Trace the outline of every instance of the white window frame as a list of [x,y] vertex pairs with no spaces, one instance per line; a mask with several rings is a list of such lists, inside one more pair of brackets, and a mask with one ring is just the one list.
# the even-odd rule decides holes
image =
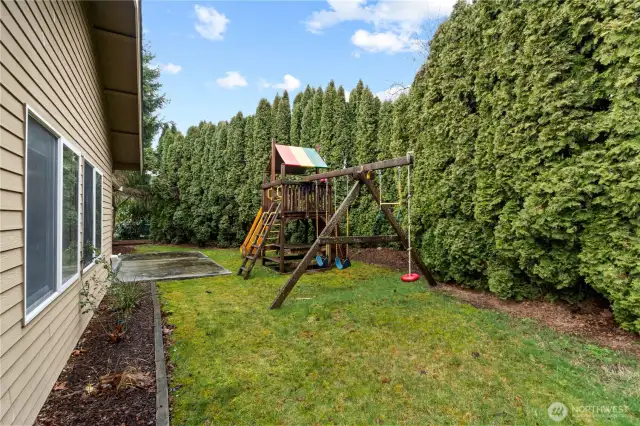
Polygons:
[[[58,253],[60,257],[59,266],[59,274],[58,278],[59,286],[59,291],[62,292],[80,278],[81,268],[81,201],[82,177],[81,172],[81,163],[82,155],[79,149],[62,137],[58,157],[60,166],[58,169],[58,213],[59,217],[58,224]],[[77,272],[65,282],[62,282],[62,236],[63,214],[63,192],[64,157],[63,155],[64,147],[70,148],[72,152],[77,155],[77,195],[78,193],[77,207]]]
[[[104,174],[88,157],[84,156],[82,158],[83,162],[82,167],[82,182],[84,186],[85,163],[89,163],[93,168],[93,174],[91,182],[91,189],[93,193],[92,201],[93,205],[93,218],[92,216],[93,238],[91,244],[96,248],[96,207],[95,209],[96,199],[95,188],[96,174],[101,175],[101,196],[103,199]],[[104,226],[101,227],[100,244],[100,254],[92,259],[92,260],[82,271],[83,274],[90,270],[95,264],[96,260],[103,256]],[[104,200],[102,200],[100,214],[101,222],[103,222],[104,208]],[[82,227],[84,230],[84,206],[83,204],[82,219]],[[82,255],[84,255],[84,249],[85,239],[83,235],[82,244]],[[83,201],[84,199],[84,192],[87,189],[83,187]]]
[[[25,108],[25,150],[24,201],[24,216],[25,223],[23,249],[23,305],[24,313],[23,326],[25,326],[35,318],[73,283],[79,278],[81,265],[80,246],[80,225],[81,221],[80,196],[78,196],[78,267],[78,272],[63,284],[62,281],[62,223],[63,219],[62,212],[63,204],[62,195],[63,157],[63,146],[69,147],[78,157],[78,163],[82,157],[80,149],[69,141],[30,106],[26,103]],[[27,240],[28,228],[26,224],[28,201],[27,169],[28,165],[28,119],[34,119],[57,139],[56,148],[57,165],[56,176],[57,189],[56,210],[58,216],[56,226],[56,248],[57,252],[56,261],[56,290],[50,296],[28,312],[27,299],[27,253],[28,249]],[[79,173],[78,182],[78,194],[80,194],[81,184]]]

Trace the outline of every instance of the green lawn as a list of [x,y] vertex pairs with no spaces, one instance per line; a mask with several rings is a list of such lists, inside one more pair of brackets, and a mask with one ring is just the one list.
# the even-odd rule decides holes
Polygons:
[[[636,359],[553,332],[530,321],[514,319],[500,313],[478,309],[441,294],[424,290],[422,283],[402,284],[397,272],[356,262],[349,270],[305,275],[279,311],[268,311],[268,306],[286,278],[257,265],[247,282],[235,275],[159,284],[164,312],[175,327],[170,357],[175,366],[171,380],[174,424],[386,424],[553,424],[547,413],[548,406],[557,400],[574,409],[561,424],[640,424],[640,368]],[[205,254],[235,273],[241,261],[237,250],[203,250]],[[615,416],[589,413],[589,405],[622,412]],[[138,251],[180,250],[180,248],[143,246]]]

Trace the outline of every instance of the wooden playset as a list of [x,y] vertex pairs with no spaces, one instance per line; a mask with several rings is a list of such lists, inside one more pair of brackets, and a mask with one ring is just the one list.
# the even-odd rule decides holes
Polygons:
[[[409,152],[407,156],[330,171],[320,171],[329,167],[314,149],[281,145],[272,140],[270,160],[262,184],[262,205],[241,248],[243,261],[238,273],[247,279],[258,259],[262,259],[262,264],[283,273],[292,272],[271,305],[271,309],[279,308],[302,275],[309,269],[321,269],[335,266],[341,269],[349,266],[348,244],[365,244],[399,241],[409,255],[409,272],[401,277],[404,282],[416,281],[421,276],[411,272],[412,258],[429,285],[436,285],[434,278],[411,246],[411,232],[407,236],[393,214],[391,203],[382,202],[379,189],[372,176],[372,172],[395,167],[408,167],[407,177],[408,181],[407,210],[410,216],[410,180],[413,157]],[[397,235],[367,236],[350,236],[348,232],[349,222],[347,218],[347,235],[340,235],[340,221],[348,214],[349,208],[358,197],[363,186],[367,189],[379,206],[382,213]],[[317,236],[312,244],[295,244],[287,242],[285,230],[287,223],[300,220],[314,221]],[[343,176],[352,178],[353,184],[339,206],[335,209],[333,185],[331,181]]]

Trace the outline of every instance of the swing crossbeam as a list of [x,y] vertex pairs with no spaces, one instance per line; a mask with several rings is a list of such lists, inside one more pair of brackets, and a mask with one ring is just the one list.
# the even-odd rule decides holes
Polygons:
[[334,237],[336,236],[320,237],[320,244],[369,244],[380,243],[399,242],[401,238],[397,235],[384,235],[380,236],[342,236]]
[[261,185],[262,189],[266,189],[278,186],[284,184],[298,184],[302,182],[311,182],[323,179],[329,179],[329,178],[360,174],[367,172],[401,166],[406,166],[411,164],[412,160],[406,156],[390,159],[372,163],[320,173],[303,176],[298,180],[275,180]]

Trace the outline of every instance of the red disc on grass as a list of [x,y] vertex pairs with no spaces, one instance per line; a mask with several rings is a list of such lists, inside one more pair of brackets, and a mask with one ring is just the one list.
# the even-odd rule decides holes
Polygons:
[[413,282],[417,281],[420,277],[420,275],[416,273],[409,273],[401,276],[401,280],[404,282]]

